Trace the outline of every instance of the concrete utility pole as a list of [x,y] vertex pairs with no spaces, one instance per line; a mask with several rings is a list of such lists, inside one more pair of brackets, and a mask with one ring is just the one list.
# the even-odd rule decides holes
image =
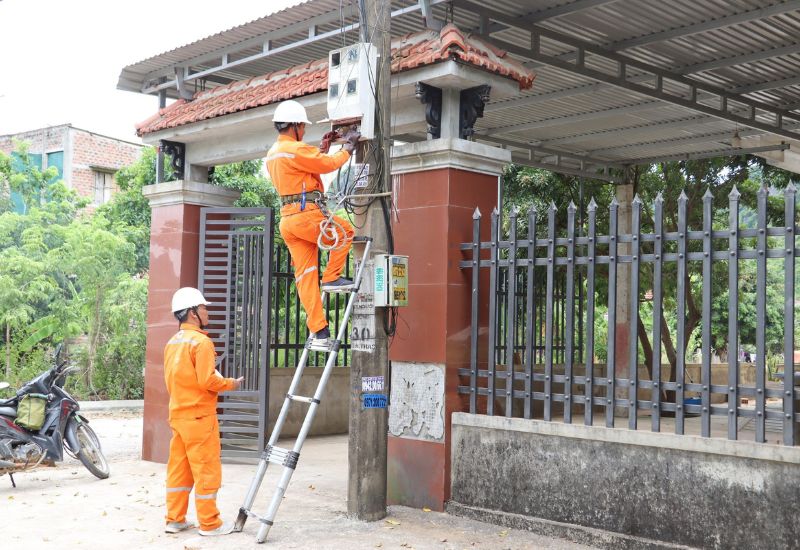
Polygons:
[[[365,408],[364,393],[389,395],[388,339],[383,327],[388,309],[368,307],[373,298],[365,293],[357,298],[362,305],[362,314],[353,320],[353,327],[360,327],[362,338],[365,334],[374,338],[373,342],[362,340],[362,351],[353,351],[351,367],[351,393],[349,417],[349,451],[348,514],[361,520],[374,521],[386,516],[388,408]],[[390,66],[391,41],[390,36],[390,2],[383,0],[359,0],[361,42],[371,42],[375,46],[378,56],[375,87],[376,107],[374,141],[363,143],[359,153],[359,161],[370,163],[370,183],[368,192],[379,193],[389,190],[390,174],[389,161],[391,137],[390,118],[391,77]],[[357,235],[373,237],[372,255],[390,252],[386,223],[381,203],[378,199],[372,203],[365,214],[357,218]],[[371,290],[374,266],[365,270],[366,288]],[[368,386],[363,385],[364,377],[371,377]],[[378,164],[383,165],[378,173]]]

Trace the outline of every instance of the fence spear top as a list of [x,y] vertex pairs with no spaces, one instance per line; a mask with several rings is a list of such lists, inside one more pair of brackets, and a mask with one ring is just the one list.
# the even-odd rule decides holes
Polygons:
[[703,197],[704,200],[710,200],[714,198],[714,196],[711,191],[710,187],[707,187],[707,189]]
[[663,193],[659,191],[657,194],[657,195],[654,202],[659,203],[663,203],[664,201],[663,197]]
[[528,214],[530,216],[535,216],[537,213],[537,209],[535,204],[533,204],[529,207]]
[[510,217],[517,217],[519,213],[519,209],[516,205],[512,207],[510,211]]
[[632,201],[632,205],[641,205],[642,203],[642,201],[637,192],[634,197]]
[[499,211],[497,206],[495,206],[492,211],[492,217],[497,216],[499,215]]
[[551,210],[555,212],[556,210],[557,212],[557,207],[554,201],[551,201],[549,208]]
[[587,207],[589,211],[593,211],[597,210],[598,206],[593,196],[590,200],[590,202]]
[[785,189],[785,194],[795,194],[797,189],[795,185],[791,180]]
[[610,204],[610,209],[614,209],[619,207],[619,203],[616,196],[614,196],[611,201]]
[[568,206],[568,211],[574,213],[577,209],[573,201],[570,201],[570,202]]
[[766,195],[768,191],[766,183],[763,183],[760,187],[757,193],[759,195]]
[[736,185],[734,185],[730,193],[729,194],[729,199],[735,200],[739,199],[741,195]]
[[679,202],[688,202],[688,197],[685,192],[685,190],[682,190],[680,195],[678,199]]
[[481,218],[481,213],[478,207],[476,207],[472,217],[473,220],[476,220]]

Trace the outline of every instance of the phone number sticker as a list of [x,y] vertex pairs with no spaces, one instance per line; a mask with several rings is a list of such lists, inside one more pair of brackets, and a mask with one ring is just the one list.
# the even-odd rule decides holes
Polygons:
[[388,402],[386,394],[363,394],[363,409],[376,408],[386,408]]

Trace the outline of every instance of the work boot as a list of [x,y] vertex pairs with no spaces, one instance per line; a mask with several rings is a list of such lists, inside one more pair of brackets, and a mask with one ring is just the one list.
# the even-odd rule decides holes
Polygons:
[[310,345],[311,349],[323,350],[327,350],[329,344],[330,334],[329,327],[326,325],[324,328],[317,332],[312,334],[310,340]]
[[204,531],[203,529],[198,531],[201,536],[217,536],[226,535],[232,533],[234,529],[234,522],[229,522],[221,524],[221,526],[213,530]]
[[321,283],[321,290],[328,293],[337,292],[348,292],[352,290],[354,285],[353,281],[346,278],[340,277],[333,281]]
[[165,532],[167,533],[174,534],[194,527],[194,524],[184,521],[182,522],[168,522],[165,527]]

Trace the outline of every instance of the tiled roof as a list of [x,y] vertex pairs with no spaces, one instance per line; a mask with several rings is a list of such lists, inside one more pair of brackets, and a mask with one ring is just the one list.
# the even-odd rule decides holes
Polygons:
[[[178,100],[136,126],[139,136],[273,103],[327,90],[327,58],[261,76],[196,93],[192,101]],[[476,35],[465,34],[453,25],[447,25],[439,33],[428,30],[393,39],[391,73],[397,73],[448,60],[457,60],[518,81],[520,89],[531,88],[535,74],[502,51],[484,42]]]

